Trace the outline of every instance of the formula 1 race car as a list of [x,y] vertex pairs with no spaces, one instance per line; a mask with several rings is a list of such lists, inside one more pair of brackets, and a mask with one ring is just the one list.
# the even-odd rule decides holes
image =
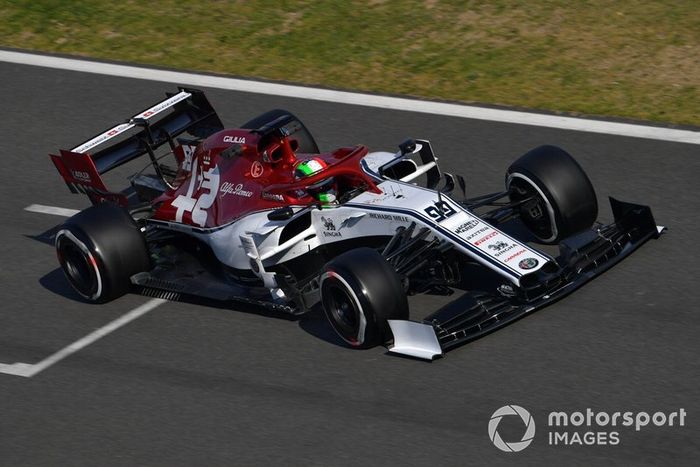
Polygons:
[[[336,333],[351,346],[363,348],[386,344],[391,352],[429,360],[565,296],[621,260],[647,240],[662,234],[648,207],[610,199],[614,220],[610,225],[595,224],[599,208],[591,182],[577,162],[562,149],[552,146],[537,147],[516,160],[506,171],[505,190],[467,199],[465,178],[441,172],[429,141],[410,139],[399,145],[399,152],[370,152],[362,145],[322,153],[305,125],[289,111],[272,110],[235,129],[226,129],[201,90],[180,88],[178,93],[68,151],[49,156],[73,193],[86,193],[94,205],[68,219],[54,236],[59,262],[69,282],[82,297],[93,302],[105,302],[132,291],[163,298],[200,297],[227,302],[248,302],[297,315],[320,305]],[[449,295],[456,289],[466,290],[470,301],[462,308],[446,307],[419,321],[410,321],[407,296],[420,293]],[[121,192],[109,191],[100,175],[141,156],[149,157],[147,168],[129,177],[131,187]],[[556,256],[546,252],[554,247],[536,247],[532,244],[559,245]]]

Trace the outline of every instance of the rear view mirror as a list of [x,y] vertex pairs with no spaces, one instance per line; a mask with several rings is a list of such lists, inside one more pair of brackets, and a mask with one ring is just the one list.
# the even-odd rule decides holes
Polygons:
[[268,220],[273,221],[282,221],[290,219],[294,214],[293,208],[287,206],[286,207],[280,208],[273,211],[268,214]]

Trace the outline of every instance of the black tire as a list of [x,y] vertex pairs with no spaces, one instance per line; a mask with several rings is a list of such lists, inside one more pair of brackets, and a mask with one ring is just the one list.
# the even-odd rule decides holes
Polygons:
[[[299,118],[287,110],[281,109],[274,109],[263,114],[245,123],[241,128],[246,129],[257,129],[272,122],[282,116],[287,115],[291,116],[298,125],[298,129],[290,135],[290,139],[297,141],[297,147],[294,151],[305,154],[319,154],[320,152],[317,144],[311,133]],[[286,126],[290,126],[288,123]]]
[[125,210],[115,204],[105,203],[84,210],[67,220],[56,235],[55,243],[59,262],[68,281],[78,293],[88,301],[102,303],[118,298],[130,290],[130,277],[135,273],[150,270],[150,260],[146,242],[137,224]]
[[384,343],[390,335],[387,319],[408,319],[408,301],[400,280],[394,270],[377,251],[369,248],[358,248],[340,255],[325,265],[321,280],[321,301],[325,315],[336,333],[347,343],[356,348],[370,348]]
[[520,209],[520,218],[538,240],[543,243],[554,244],[567,237],[591,227],[597,218],[598,206],[594,189],[588,177],[578,163],[563,149],[553,146],[540,146],[523,155],[508,168],[506,175],[506,186],[512,201],[516,201],[535,195],[535,200],[522,205]]

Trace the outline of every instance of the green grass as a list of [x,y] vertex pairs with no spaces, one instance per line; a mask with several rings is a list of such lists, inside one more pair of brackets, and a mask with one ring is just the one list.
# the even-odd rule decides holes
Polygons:
[[357,90],[471,102],[490,103],[567,112],[700,125],[700,7],[697,0],[561,1],[548,0],[438,1],[225,1],[205,0],[190,2],[166,0],[155,1],[51,0],[15,1],[0,0],[0,45],[197,70]]

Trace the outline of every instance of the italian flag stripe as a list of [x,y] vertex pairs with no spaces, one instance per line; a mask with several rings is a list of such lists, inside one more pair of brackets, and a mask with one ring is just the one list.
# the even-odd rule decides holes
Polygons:
[[303,163],[298,166],[298,170],[301,170],[304,174],[305,175],[311,175],[313,172],[314,174],[314,169],[313,169],[307,164],[306,164]]

